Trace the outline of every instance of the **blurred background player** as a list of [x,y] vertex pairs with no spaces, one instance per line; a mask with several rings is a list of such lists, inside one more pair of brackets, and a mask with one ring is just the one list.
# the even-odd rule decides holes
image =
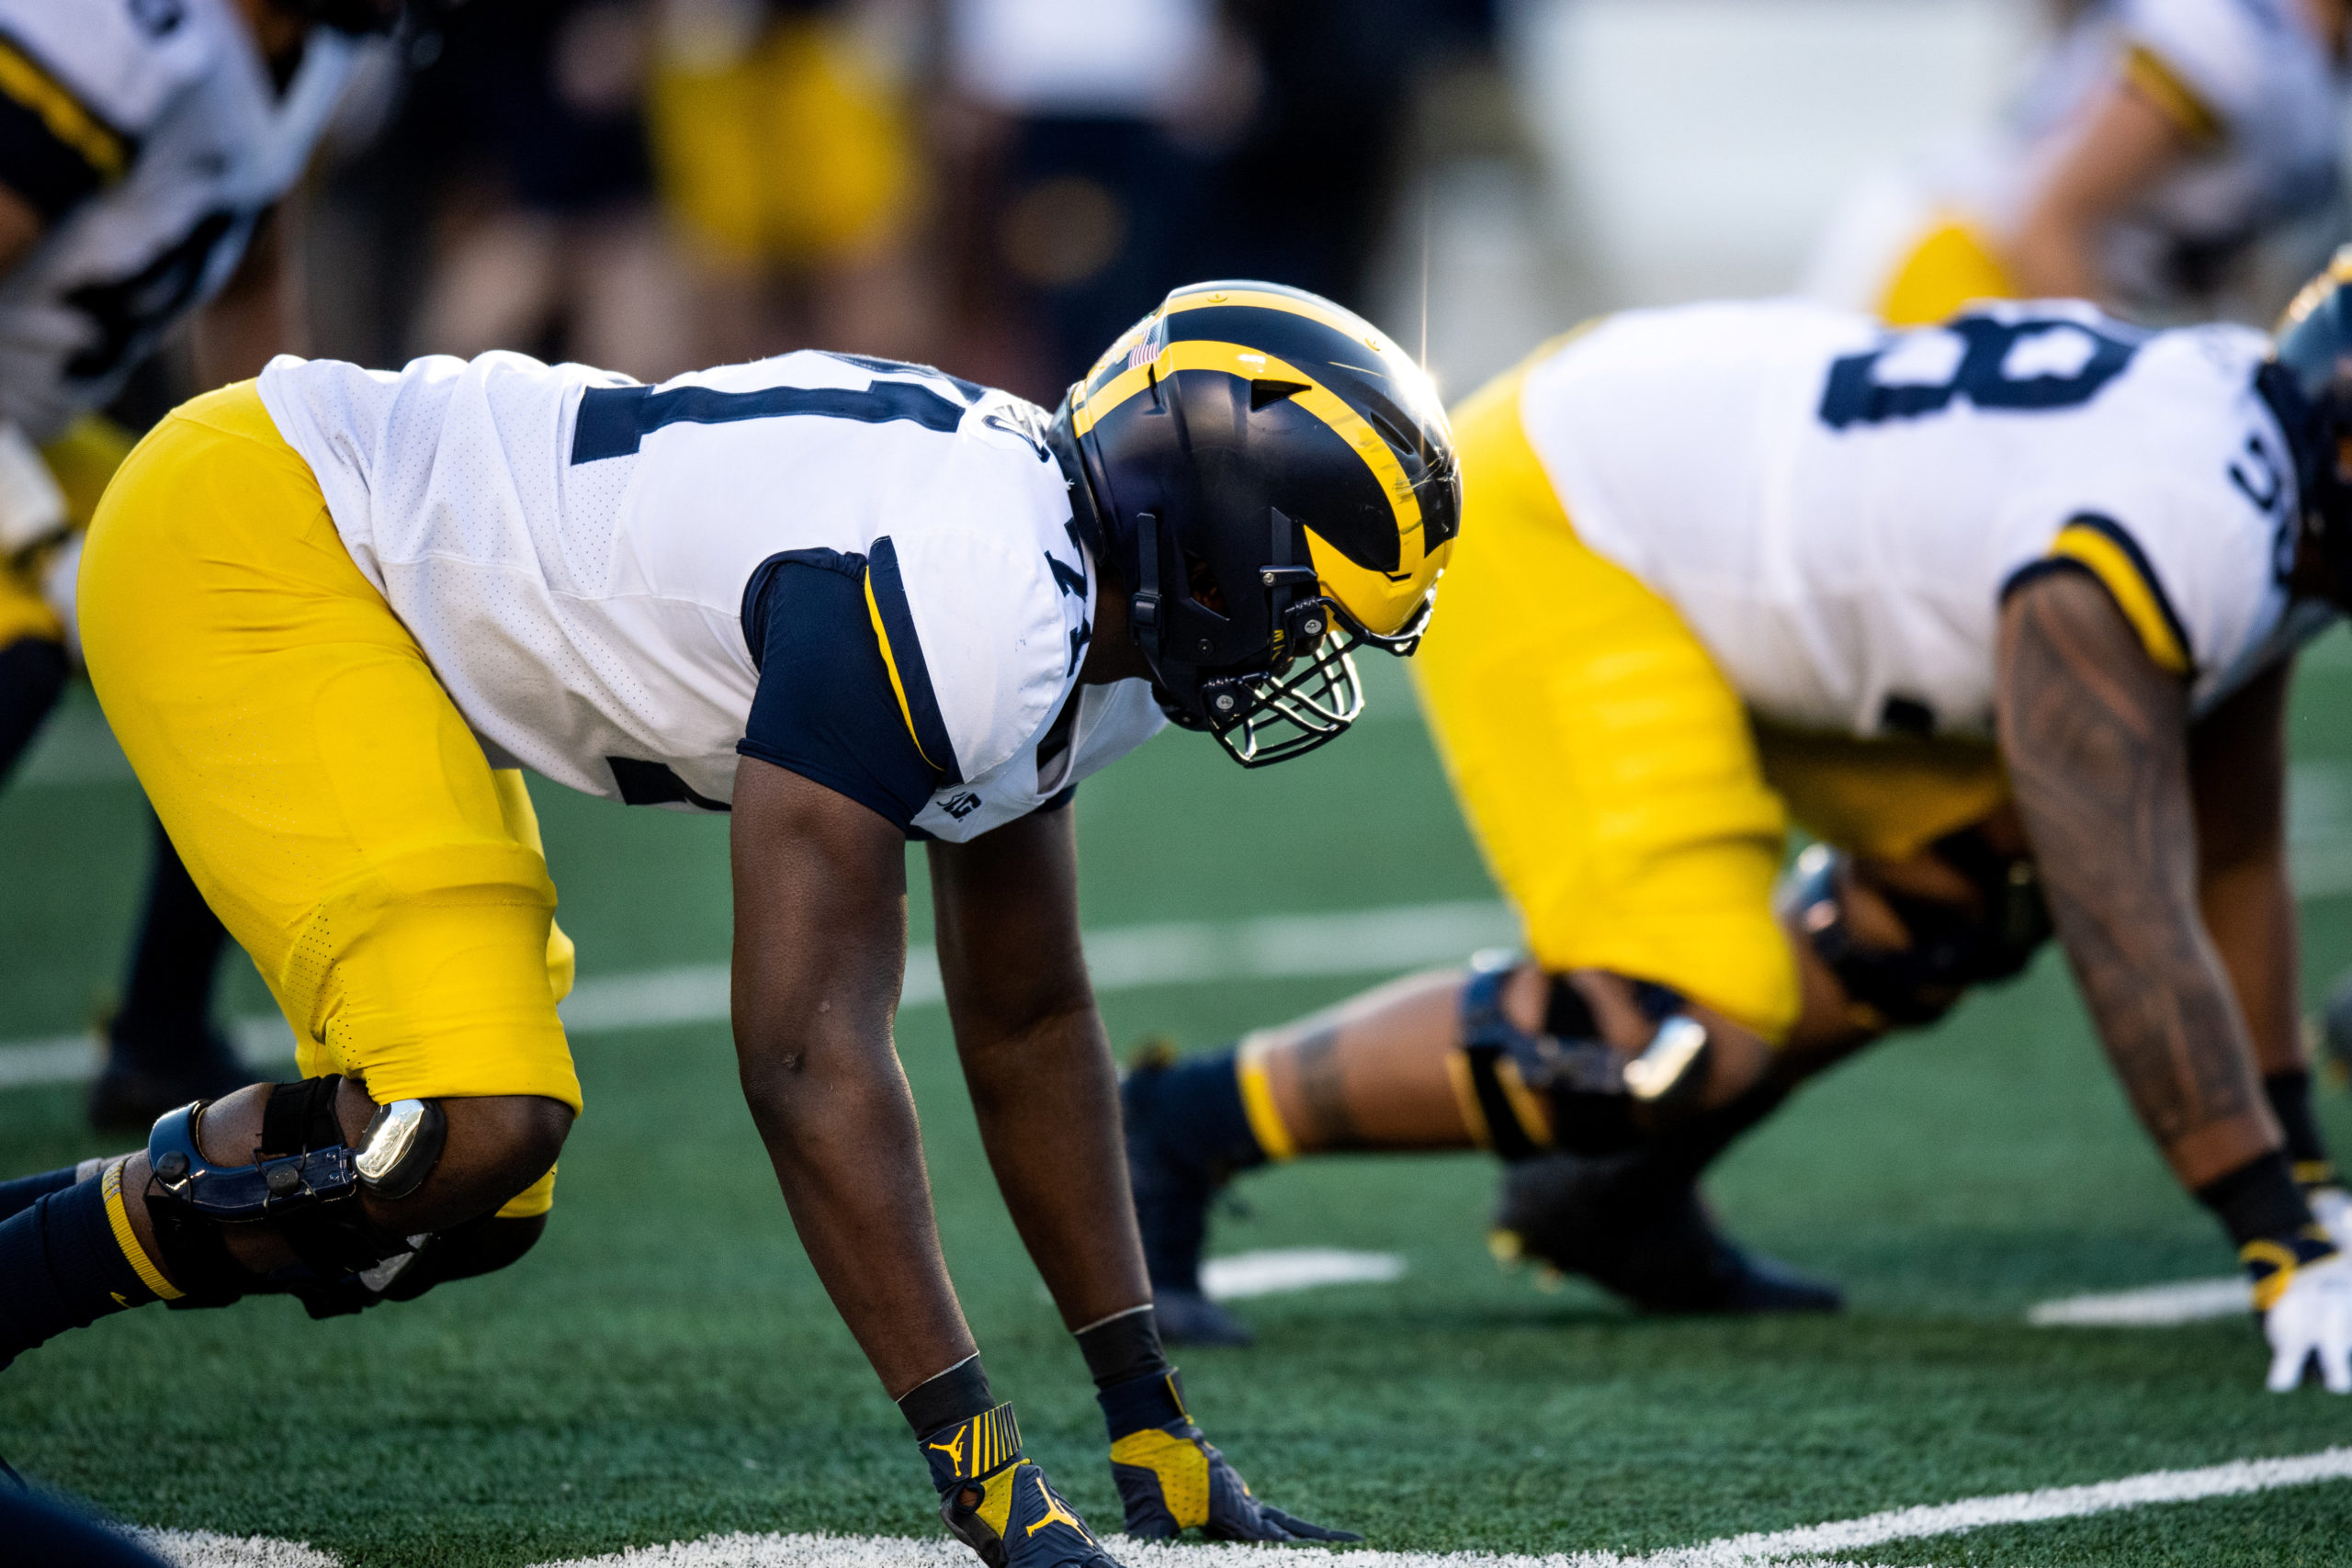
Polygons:
[[[1612,317],[1550,345],[1460,411],[1466,516],[1441,621],[1416,671],[1436,740],[1492,870],[1523,919],[1533,958],[1405,979],[1214,1055],[1138,1067],[1125,1084],[1134,1190],[1170,1333],[1233,1340],[1244,1331],[1198,1289],[1207,1203],[1232,1172],[1321,1150],[1490,1147],[1513,1163],[1501,1221],[1518,1246],[1659,1310],[1772,1311],[1834,1307],[1837,1293],[1747,1258],[1715,1233],[1695,1194],[1698,1173],[1806,1077],[1893,1029],[1933,1022],[1972,986],[2017,974],[2055,926],[2111,1062],[2150,1136],[2239,1247],[2277,1350],[2271,1386],[2292,1387],[2315,1352],[2329,1388],[2352,1393],[2352,1273],[2319,1215],[2352,1231],[2310,1107],[2285,832],[2285,703],[2293,655],[2352,595],[2352,491],[2337,469],[2352,251],[2300,299],[2277,344],[2235,326],[2147,334],[2074,304],[1996,307],[1905,335],[1810,304],[1697,306]],[[1790,819],[1820,840],[1774,897]]]
[[2301,225],[2324,228],[2338,216],[2347,63],[2346,0],[2104,0],[2083,8],[2052,42],[2002,124],[1918,156],[1905,169],[1868,185],[1836,219],[1811,265],[1806,292],[1903,326],[1939,321],[1976,298],[2093,299],[2128,315],[2183,320],[2216,313],[2259,238]]
[[1078,941],[1073,791],[1174,720],[1258,767],[1328,744],[1363,711],[1351,649],[1412,653],[1458,527],[1459,481],[1442,408],[1420,369],[1367,321],[1298,290],[1241,281],[1182,288],[1115,343],[1055,412],[918,365],[812,350],[648,385],[513,355],[421,359],[397,374],[281,355],[260,377],[184,404],[128,458],[92,528],[82,592],[93,682],[117,734],[203,890],[266,976],[300,1043],[300,1082],[253,1085],[161,1117],[141,1151],[0,1183],[0,1365],[66,1331],[156,1300],[211,1307],[285,1292],[325,1318],[508,1266],[537,1243],[553,1201],[554,1161],[583,1101],[558,1007],[572,979],[532,804],[514,766],[620,803],[727,813],[733,856],[733,1022],[743,1086],[803,1247],[921,1446],[949,1527],[994,1567],[1110,1561],[1023,1452],[1009,1405],[996,1403],[941,1254],[916,1118],[892,1032],[907,957],[906,843],[928,844],[944,981],[966,1077],[1012,1220],[1096,1379],[1129,1531],[1272,1540],[1347,1539],[1260,1503],[1193,1425],[1161,1348],[1122,1167],[1115,1077]]
[[[74,590],[80,536],[130,437],[99,413],[186,316],[204,310],[191,347],[201,386],[248,377],[293,340],[282,200],[300,178],[353,70],[352,33],[390,26],[398,0],[0,0],[0,780],[4,780],[60,695],[74,658]],[[141,935],[90,1111],[101,1126],[142,1125],[173,1103],[232,1086],[244,1076],[208,1017],[222,934],[159,830]]]

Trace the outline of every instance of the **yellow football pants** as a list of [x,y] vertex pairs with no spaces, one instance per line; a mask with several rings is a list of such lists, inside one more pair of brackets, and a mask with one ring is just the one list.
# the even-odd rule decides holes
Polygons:
[[[350,559],[307,464],[282,440],[250,381],[187,403],[139,445],[107,493],[85,549],[79,591],[86,660],[105,714],[199,890],[254,959],[293,1030],[304,1076],[338,1072],[362,1079],[374,1099],[540,1094],[580,1109],[582,1094],[555,1006],[572,982],[572,945],[552,920],[556,897],[520,773],[494,772],[413,638]],[[552,1172],[500,1213],[539,1213],[551,1202]]]
[[1975,299],[2017,298],[2018,291],[1988,242],[1972,224],[1956,218],[1947,218],[1921,236],[1901,261],[1888,283],[1876,314],[1893,327],[1912,327],[1941,322]]
[[809,20],[778,24],[741,53],[720,52],[707,60],[673,48],[658,60],[647,95],[648,125],[662,197],[683,227],[715,258],[740,265],[829,264],[865,259],[904,232],[918,197],[919,162],[907,107],[835,23]]
[[[41,450],[42,458],[64,495],[68,514],[76,527],[87,527],[113,473],[134,445],[130,433],[104,416],[92,414],[77,420]],[[62,642],[65,634],[58,615],[42,592],[40,561],[26,567],[0,563],[0,649],[24,637]]]
[[1521,914],[1533,956],[1550,970],[1593,967],[1667,985],[1778,1042],[1795,1022],[1801,1002],[1794,956],[1771,905],[1788,821],[1855,852],[1901,859],[1993,812],[2007,796],[2007,781],[1990,743],[1805,734],[1754,723],[1739,694],[1671,604],[1636,578],[1583,546],[1521,424],[1522,367],[1480,391],[1453,416],[1464,484],[1464,522],[1428,637],[1413,665],[1426,713],[1461,802],[1495,875]]
[[1629,573],[1589,550],[1577,537],[1520,423],[1521,369],[1487,387],[1452,416],[1464,485],[1463,523],[1425,643],[1411,663],[1438,747],[1492,871],[1521,914],[1533,956],[1549,969],[1599,967],[1668,986],[1777,1041],[1793,1025],[1800,1003],[1794,957],[1770,907],[1786,828],[1781,802],[1765,784],[1741,700],[1672,606]]

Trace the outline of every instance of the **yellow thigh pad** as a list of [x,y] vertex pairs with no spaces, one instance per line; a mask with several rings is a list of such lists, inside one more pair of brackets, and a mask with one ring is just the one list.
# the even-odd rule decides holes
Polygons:
[[1581,544],[1521,424],[1521,370],[1475,395],[1453,418],[1465,487],[1463,525],[1427,640],[1412,664],[1432,729],[1467,816],[1495,874],[1521,913],[1534,956],[1549,968],[1600,967],[1670,987],[1777,1040],[1793,1024],[1800,1003],[1795,961],[1770,904],[1785,834],[1782,806],[1765,783],[1743,703],[1673,607],[1636,579]]
[[87,665],[107,718],[199,889],[258,965],[296,1034],[301,1071],[359,1077],[374,1098],[536,1094],[581,1107],[581,1093],[555,1005],[571,983],[571,944],[552,924],[555,896],[520,776],[496,774],[413,637],[349,558],[308,466],[280,436],[249,381],[185,404],[136,448],[106,492],[85,549],[79,595]]

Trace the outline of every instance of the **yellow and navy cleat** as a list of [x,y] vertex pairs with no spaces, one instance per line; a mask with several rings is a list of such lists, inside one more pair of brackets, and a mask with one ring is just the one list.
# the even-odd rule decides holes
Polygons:
[[1240,1475],[1192,1421],[1183,1405],[1177,1375],[1171,1371],[1098,1391],[1112,1437],[1111,1459],[1114,1479],[1124,1504],[1125,1533],[1140,1539],[1169,1539],[1195,1527],[1216,1540],[1276,1542],[1308,1540],[1353,1542],[1363,1537],[1304,1521],[1257,1499]]
[[922,1449],[942,1498],[941,1516],[949,1531],[978,1553],[989,1568],[1118,1568],[1082,1520],[1052,1486],[1042,1469],[1024,1456],[1010,1403],[921,1438]]

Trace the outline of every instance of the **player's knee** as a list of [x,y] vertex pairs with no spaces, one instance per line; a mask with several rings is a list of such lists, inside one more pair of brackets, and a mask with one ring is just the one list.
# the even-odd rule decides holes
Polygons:
[[1595,1153],[1623,1147],[1688,1112],[1707,1078],[1711,1046],[1708,1030],[1689,1016],[1685,998],[1668,987],[1612,976],[1603,983],[1605,1019],[1576,978],[1498,953],[1480,956],[1461,993],[1462,1070],[1459,1077],[1489,1146],[1507,1160],[1523,1159],[1552,1146]]
[[494,1210],[537,1182],[556,1162],[574,1118],[567,1104],[541,1095],[513,1095],[444,1100],[440,1104],[447,1122],[447,1138],[432,1185],[416,1195],[422,1201],[415,1217],[436,1225],[456,1225]]
[[1803,941],[1841,987],[1859,1021],[1874,1030],[1927,1024],[1939,1019],[1971,987],[2010,977],[2020,971],[2052,932],[2050,919],[2030,859],[1997,851],[1982,833],[1966,829],[1936,842],[1933,856],[1965,883],[1965,894],[1953,897],[1925,897],[1893,886],[1863,886],[1850,857],[1826,845],[1813,845],[1799,858],[1781,896]]
[[[393,1295],[390,1284],[413,1269],[409,1295],[435,1281],[503,1267],[527,1251],[544,1227],[544,1215],[505,1220],[494,1213],[553,1167],[573,1116],[568,1104],[537,1095],[373,1102],[350,1081],[332,1077],[289,1084],[254,1085],[209,1104],[191,1105],[163,1117],[127,1177],[144,1194],[144,1215],[164,1273],[191,1304],[220,1304],[260,1291],[296,1293],[317,1316],[356,1310]],[[421,1269],[447,1236],[467,1238],[432,1269]]]

